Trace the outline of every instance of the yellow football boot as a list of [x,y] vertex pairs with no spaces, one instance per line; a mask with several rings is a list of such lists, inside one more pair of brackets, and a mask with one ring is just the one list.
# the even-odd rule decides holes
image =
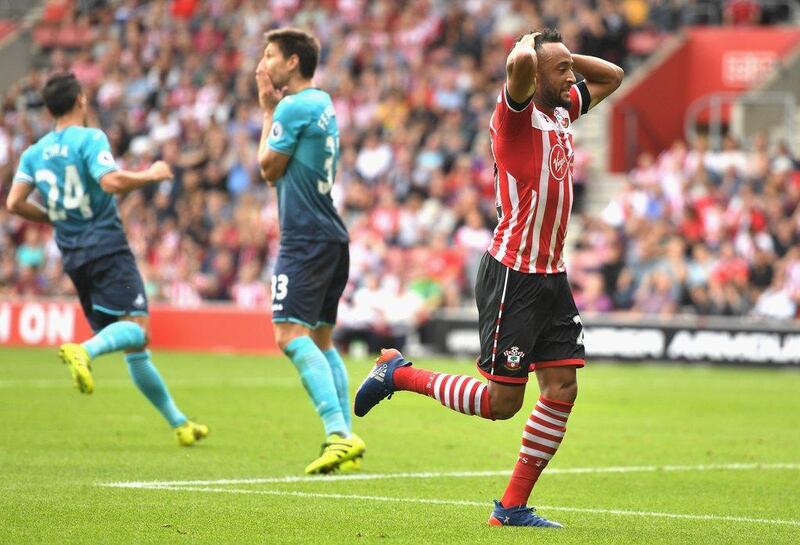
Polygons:
[[351,460],[343,462],[339,465],[338,470],[341,473],[353,473],[360,472],[362,468],[361,466],[363,458],[363,454],[356,457]]
[[94,391],[94,385],[93,378],[91,374],[91,359],[87,351],[81,344],[73,343],[67,343],[60,346],[58,354],[63,363],[68,366],[71,375],[76,388],[78,388],[81,393],[90,394]]
[[365,443],[361,438],[354,434],[348,438],[344,438],[336,434],[330,434],[322,447],[321,455],[309,464],[305,469],[305,474],[326,474],[337,470],[342,464],[363,456],[366,449]]
[[209,432],[207,425],[200,424],[187,420],[186,422],[174,428],[177,440],[180,446],[193,446],[198,441],[207,437]]

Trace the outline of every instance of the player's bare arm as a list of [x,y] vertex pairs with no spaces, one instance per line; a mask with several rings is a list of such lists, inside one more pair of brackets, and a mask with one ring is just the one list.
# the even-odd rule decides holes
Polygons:
[[584,76],[591,100],[589,108],[592,108],[615,91],[620,85],[624,76],[624,72],[622,68],[610,62],[596,57],[577,54],[572,54],[573,65],[573,69]]
[[171,179],[173,175],[171,168],[168,164],[163,161],[155,161],[148,169],[137,172],[122,170],[113,171],[103,175],[100,181],[100,185],[105,192],[117,194],[122,194],[130,192],[156,182]]
[[35,202],[28,200],[29,195],[35,190],[35,186],[27,183],[14,183],[11,187],[6,203],[7,209],[12,213],[20,216],[30,221],[47,224],[51,223],[47,212],[42,206]]
[[[274,185],[277,180],[282,177],[286,170],[290,156],[281,153],[271,149],[266,144],[266,137],[262,136],[262,142],[260,146],[259,158],[260,174],[270,185]],[[261,132],[268,134],[272,123],[272,117],[270,114],[268,122],[267,115],[265,115],[264,126]]]
[[537,55],[534,49],[534,39],[540,33],[532,33],[523,37],[515,46],[509,55],[506,62],[507,78],[507,88],[509,95],[514,102],[525,103],[534,94],[536,87]]
[[284,173],[291,157],[268,148],[267,142],[273,122],[273,114],[276,106],[284,94],[284,89],[276,89],[269,76],[266,69],[266,58],[271,52],[267,47],[264,58],[260,61],[256,71],[256,81],[258,88],[259,104],[264,111],[264,115],[258,157],[261,176],[272,186]]

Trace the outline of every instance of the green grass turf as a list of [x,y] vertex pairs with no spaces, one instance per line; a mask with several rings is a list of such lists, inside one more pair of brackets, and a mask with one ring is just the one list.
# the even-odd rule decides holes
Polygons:
[[[101,487],[100,482],[161,480],[208,480],[297,475],[316,454],[323,432],[291,365],[281,358],[155,353],[154,358],[182,410],[211,426],[210,439],[189,450],[177,448],[170,430],[130,383],[121,355],[104,356],[94,364],[96,392],[83,397],[70,387],[67,370],[57,363],[54,350],[0,348],[0,543],[301,543],[488,544],[523,543],[630,544],[799,543],[800,525],[720,520],[693,520],[558,510],[554,507],[621,510],[800,521],[800,468],[543,475],[533,497],[543,514],[569,526],[565,531],[487,527],[491,499],[503,494],[505,476],[223,485],[212,487],[257,492],[249,493],[157,490]],[[550,468],[731,463],[800,463],[800,372],[594,364],[579,372],[580,393],[566,439]],[[489,422],[453,413],[432,400],[404,392],[377,407],[366,419],[357,419],[356,429],[368,443],[365,473],[510,470],[516,458],[522,426],[537,396],[532,384],[524,410],[510,421]],[[287,495],[283,491],[480,502],[476,505],[451,505]],[[427,359],[416,364],[448,372],[474,372],[471,363]],[[362,379],[370,363],[349,361],[353,388]]]

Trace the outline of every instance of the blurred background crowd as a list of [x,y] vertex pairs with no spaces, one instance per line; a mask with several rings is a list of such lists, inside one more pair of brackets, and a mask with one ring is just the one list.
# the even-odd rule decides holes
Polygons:
[[783,143],[772,150],[762,134],[745,151],[733,137],[725,138],[722,150],[709,150],[705,139],[700,138],[691,149],[680,141],[656,158],[643,153],[623,189],[597,217],[584,216],[582,232],[572,256],[571,279],[576,289],[576,302],[582,310],[606,311],[612,309],[670,316],[680,312],[704,315],[751,316],[780,319],[796,318],[800,296],[800,165]]
[[[262,118],[255,91],[254,70],[263,50],[263,31],[288,24],[313,30],[324,46],[316,83],[333,96],[341,137],[341,160],[333,195],[351,234],[351,276],[339,319],[348,330],[400,335],[435,309],[473,305],[473,279],[495,223],[493,173],[487,126],[505,75],[505,57],[517,37],[533,28],[558,27],[571,50],[610,59],[630,71],[684,24],[772,24],[786,19],[785,5],[741,0],[586,0],[496,1],[376,0],[52,0],[33,36],[42,50],[37,66],[3,96],[0,117],[0,180],[6,192],[20,152],[52,126],[37,91],[51,71],[72,69],[83,83],[95,113],[92,123],[106,129],[119,165],[135,170],[160,157],[174,166],[175,179],[119,199],[119,208],[153,302],[190,306],[206,301],[232,301],[243,307],[268,308],[271,272],[279,241],[275,192],[259,180],[256,157]],[[583,214],[580,196],[591,179],[591,154],[579,146],[575,154],[577,204],[572,227],[580,232],[568,264],[580,309],[621,310],[651,314],[768,314],[782,318],[796,317],[800,295],[800,174],[789,148],[760,139],[742,144],[730,137],[721,150],[708,149],[702,138],[690,146],[680,142],[658,157],[642,156],[623,190],[600,214]],[[73,294],[62,270],[50,230],[23,222],[0,210],[0,297]]]

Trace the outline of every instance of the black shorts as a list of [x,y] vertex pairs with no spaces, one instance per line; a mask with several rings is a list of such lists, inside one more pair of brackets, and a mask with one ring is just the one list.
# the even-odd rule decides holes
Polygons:
[[565,273],[545,275],[521,273],[507,267],[487,253],[482,258],[476,284],[476,297],[479,313],[481,353],[478,365],[481,374],[494,382],[526,384],[530,372],[538,368],[562,366],[582,367],[585,363],[585,353],[583,343],[583,327]]
[[76,288],[83,311],[92,329],[96,332],[116,321],[120,316],[146,316],[148,312],[148,303],[143,282],[133,255],[128,249],[100,257],[84,264],[76,269],[66,271]]
[[347,242],[299,242],[281,243],[279,253],[272,278],[272,319],[274,323],[290,322],[300,324],[312,329],[325,325],[334,326],[337,318],[339,300],[347,284],[349,273],[349,248]]

